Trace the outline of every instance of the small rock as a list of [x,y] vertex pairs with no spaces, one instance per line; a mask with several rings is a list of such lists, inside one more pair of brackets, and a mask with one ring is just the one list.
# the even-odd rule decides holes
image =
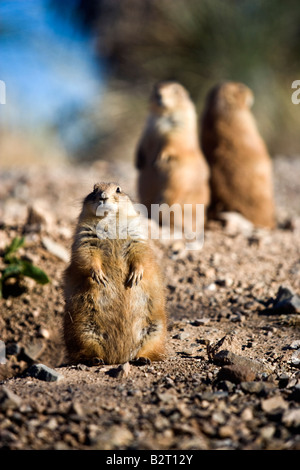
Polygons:
[[184,340],[188,338],[189,338],[190,334],[189,336],[189,333],[185,332],[181,332],[173,336],[174,339]]
[[35,201],[32,205],[28,207],[27,219],[25,223],[25,227],[24,228],[26,232],[40,232],[44,228],[50,228],[54,223],[54,218],[52,214],[46,209],[41,201]]
[[157,392],[156,395],[158,400],[163,403],[168,403],[166,404],[177,402],[177,397],[175,391],[169,390],[171,391],[161,393]]
[[51,417],[47,423],[46,423],[45,427],[50,430],[53,431],[58,427],[58,423],[56,419],[53,416],[52,419]]
[[83,409],[80,403],[76,401],[73,401],[70,406],[69,410],[69,414],[73,414],[81,417],[82,416],[84,415]]
[[52,254],[63,261],[68,262],[69,262],[69,252],[61,245],[55,242],[51,239],[48,237],[43,237],[42,239],[42,243],[45,248]]
[[279,383],[279,388],[283,388],[287,387],[288,383],[289,385],[290,380],[290,376],[288,374],[284,373],[282,374],[278,377]]
[[217,343],[213,345],[209,345],[209,348],[214,357],[218,354],[218,352],[222,350],[223,351],[225,350],[237,354],[241,352],[241,344],[238,338],[237,334],[235,330],[231,331],[233,332],[227,334],[220,339]]
[[241,383],[241,388],[244,392],[252,394],[256,394],[258,395],[264,392],[264,383],[260,381],[247,381]]
[[204,290],[209,292],[213,292],[215,291],[217,286],[216,285],[215,283],[211,283],[205,287]]
[[293,366],[296,367],[300,367],[300,349],[296,351],[295,351],[292,356],[290,361]]
[[278,412],[286,410],[288,407],[288,403],[280,396],[276,396],[262,400],[261,405],[263,410],[267,413],[271,413],[271,414],[278,411]]
[[117,368],[115,373],[115,377],[117,377],[121,378],[126,377],[129,375],[131,368],[129,362],[125,362],[127,363],[122,364]]
[[233,279],[229,277],[226,277],[222,279],[218,279],[214,282],[219,286],[224,287],[228,287],[232,286],[234,281],[233,280]]
[[226,424],[221,426],[220,427],[218,433],[221,438],[229,438],[234,436],[235,432],[234,427],[230,425]]
[[48,382],[58,381],[64,378],[63,375],[57,372],[53,369],[43,364],[34,364],[27,370],[27,374],[32,377]]
[[195,326],[201,326],[205,325],[211,321],[211,319],[207,317],[202,317],[204,318],[197,319],[191,322],[192,325]]
[[300,347],[300,340],[294,340],[290,345],[290,349],[299,349]]
[[39,356],[41,355],[45,348],[45,345],[43,341],[38,341],[24,347],[22,353],[22,359],[23,359],[27,362],[32,362],[38,359]]
[[253,418],[253,413],[251,408],[246,408],[242,411],[241,416],[241,418],[245,421],[251,421]]
[[266,309],[261,313],[272,314],[283,314],[300,313],[300,296],[293,293],[290,289],[281,286],[278,291],[275,300],[273,300],[273,306]]
[[260,429],[260,434],[261,438],[265,440],[269,440],[272,439],[273,435],[274,435],[275,431],[276,430],[274,425],[267,425]]
[[22,350],[22,346],[17,343],[12,343],[6,347],[6,355],[9,356],[18,356]]
[[283,415],[282,420],[283,424],[284,424],[288,427],[299,427],[300,425],[300,409],[289,409],[291,410],[286,410]]
[[245,236],[249,236],[252,234],[254,227],[252,223],[247,219],[240,214],[236,212],[223,212],[218,217],[222,223],[223,226],[227,233],[232,234],[242,233]]
[[50,338],[50,334],[49,330],[43,327],[40,327],[39,330],[39,335],[46,339],[49,339]]
[[4,411],[8,409],[12,409],[19,408],[21,404],[22,401],[20,397],[19,397],[13,392],[10,389],[3,385],[0,389],[0,409]]
[[130,430],[126,427],[122,425],[114,425],[109,428],[107,432],[102,434],[96,438],[94,442],[92,442],[92,447],[96,449],[103,450],[109,450],[117,448],[121,448],[122,449],[128,446],[133,439],[133,435]]
[[291,394],[290,398],[295,401],[300,402],[300,384],[298,384],[294,386],[292,390],[292,394]]
[[217,365],[221,365],[228,366],[228,365],[235,366],[237,371],[238,370],[242,371],[241,375],[246,373],[245,369],[249,370],[247,371],[248,377],[259,377],[265,374],[269,374],[272,372],[272,368],[267,365],[256,360],[251,359],[244,356],[237,355],[230,351],[226,350],[222,350],[213,355],[213,360]]
[[243,382],[255,381],[256,376],[255,372],[249,368],[242,365],[229,365],[224,367],[219,371],[217,378],[217,380],[226,380],[232,382],[236,384]]

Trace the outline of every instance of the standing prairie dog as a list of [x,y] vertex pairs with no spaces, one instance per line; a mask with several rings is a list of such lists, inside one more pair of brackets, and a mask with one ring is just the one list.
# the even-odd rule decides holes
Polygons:
[[275,224],[275,213],[272,176],[272,163],[265,144],[258,131],[255,120],[250,110],[254,100],[252,91],[244,84],[233,82],[225,82],[213,88],[208,95],[202,121],[202,127],[201,131],[203,151],[210,166],[211,206],[209,210],[213,218],[223,211],[232,211],[239,212],[256,226],[260,227],[273,228]]
[[187,91],[181,84],[171,81],[164,81],[155,85],[150,100],[150,111],[147,122],[138,146],[135,163],[139,171],[138,182],[138,191],[140,202],[145,205],[148,211],[148,217],[151,217],[151,204],[166,204],[170,206],[177,204],[181,206],[188,203],[192,209],[192,215],[194,219],[196,204],[205,204],[204,217],[209,200],[209,168],[199,146],[197,115],[194,105]]
[[84,200],[82,209],[78,222],[72,247],[71,261],[64,275],[65,285],[64,289],[65,303],[64,328],[64,338],[70,362],[75,363],[81,362],[91,364],[102,363],[115,364],[143,358],[150,361],[163,359],[165,355],[166,321],[164,291],[160,271],[147,238],[137,234],[119,230],[121,219],[134,227],[138,216],[130,199],[116,183],[100,183],[95,185],[93,190]]

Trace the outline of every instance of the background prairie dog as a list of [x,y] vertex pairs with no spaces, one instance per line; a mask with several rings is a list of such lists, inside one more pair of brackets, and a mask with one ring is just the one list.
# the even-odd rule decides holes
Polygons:
[[149,218],[151,214],[151,204],[160,204],[165,203],[170,206],[174,204],[192,204],[194,212],[195,204],[209,204],[209,168],[200,149],[199,144],[197,116],[194,104],[191,100],[187,91],[183,86],[176,82],[167,81],[155,84],[150,100],[150,112],[136,154],[136,167],[139,171],[138,184],[139,201],[147,207]]
[[213,88],[207,98],[205,110],[203,114],[201,134],[202,138],[202,148],[210,166],[211,206],[209,212],[214,217],[222,211],[237,211],[257,226],[272,228],[275,224],[275,214],[272,175],[272,163],[265,145],[258,131],[255,120],[250,110],[254,100],[252,91],[244,84],[232,82],[225,82]]
[[118,226],[126,211],[130,223],[138,216],[129,197],[115,183],[101,183],[95,185],[93,191],[84,199],[82,211],[79,217],[72,249],[71,262],[65,272],[65,296],[64,337],[70,362],[101,363],[114,364],[142,358],[150,360],[162,360],[165,355],[166,320],[164,290],[161,275],[152,250],[146,238],[126,235],[111,237],[114,233],[114,222]]

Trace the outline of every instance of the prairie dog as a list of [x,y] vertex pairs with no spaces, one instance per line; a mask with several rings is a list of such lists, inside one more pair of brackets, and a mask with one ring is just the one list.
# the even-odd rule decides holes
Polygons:
[[165,355],[166,321],[164,289],[161,274],[148,240],[139,235],[135,236],[122,232],[121,238],[118,230],[122,218],[128,217],[129,226],[138,216],[130,199],[116,183],[100,183],[95,185],[93,191],[84,199],[81,213],[79,217],[72,247],[71,261],[64,275],[65,284],[64,293],[65,297],[64,338],[70,362],[75,363],[81,362],[91,364],[101,363],[112,364],[122,363],[140,358],[152,361],[164,359]]
[[258,131],[255,120],[250,109],[254,101],[253,93],[246,85],[234,82],[225,82],[213,88],[208,95],[205,109],[203,114],[201,134],[202,138],[202,148],[210,166],[211,206],[209,210],[213,218],[223,211],[235,211],[240,213],[255,225],[260,227],[273,228],[275,224],[275,213],[272,174],[272,163],[265,144]]
[[209,169],[199,145],[197,114],[193,103],[187,91],[181,84],[171,81],[164,81],[155,85],[150,100],[150,112],[137,149],[135,163],[136,167],[139,171],[138,182],[138,191],[140,202],[146,206],[148,211],[148,218],[151,214],[151,204],[161,204],[165,203],[171,206],[175,204],[190,204],[194,213],[196,204],[205,204],[204,215],[209,201]]

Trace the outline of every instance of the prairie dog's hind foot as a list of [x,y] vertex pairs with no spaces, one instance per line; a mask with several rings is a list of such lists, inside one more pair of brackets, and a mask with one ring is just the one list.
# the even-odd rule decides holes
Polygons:
[[151,365],[151,360],[149,358],[145,357],[138,357],[131,361],[130,362],[131,364],[135,366],[138,366]]
[[92,357],[92,358],[81,361],[83,364],[89,367],[104,365],[104,360],[98,357]]

